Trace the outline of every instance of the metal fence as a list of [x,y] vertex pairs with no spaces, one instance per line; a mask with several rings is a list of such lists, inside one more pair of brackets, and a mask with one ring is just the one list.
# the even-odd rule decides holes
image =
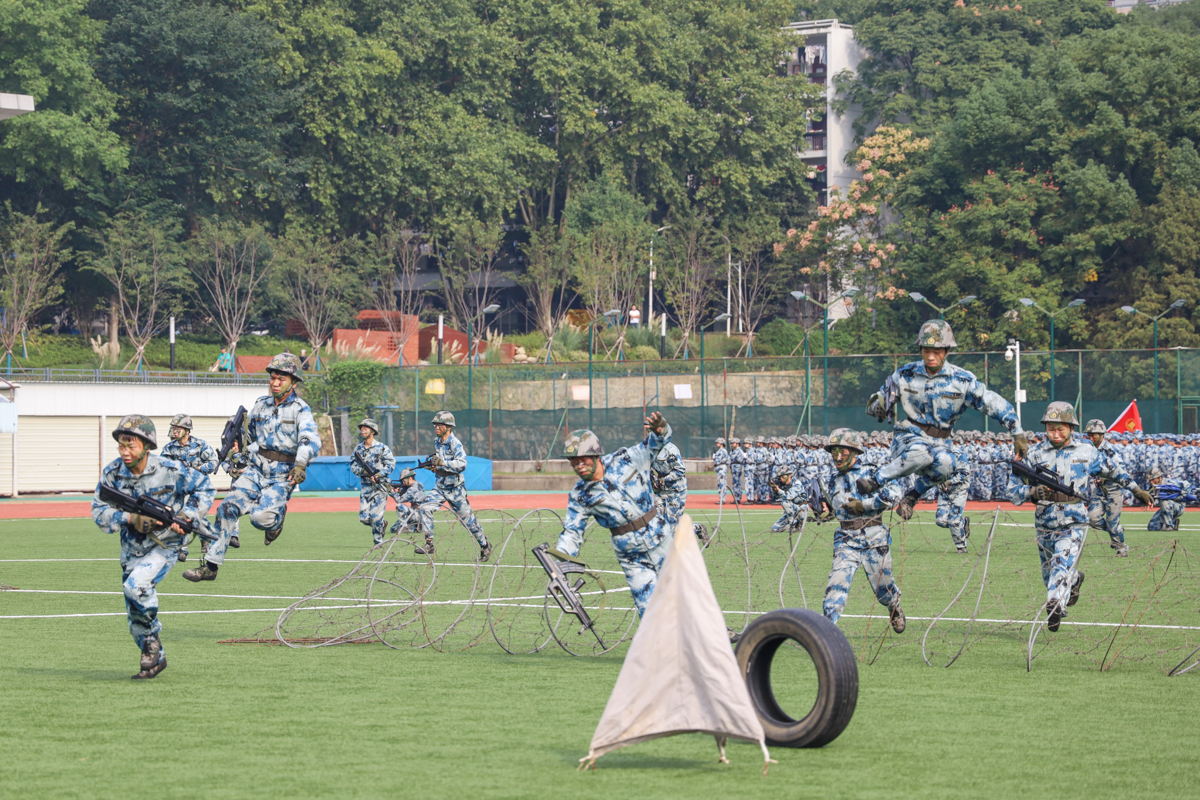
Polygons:
[[[382,439],[398,452],[428,453],[433,445],[429,415],[444,408],[456,414],[458,434],[471,454],[496,459],[544,459],[571,429],[586,427],[595,430],[608,450],[640,440],[643,415],[662,410],[674,429],[674,439],[686,458],[710,455],[713,437],[825,433],[842,425],[868,431],[883,428],[863,412],[869,397],[898,366],[916,358],[911,354],[850,356],[605,362],[558,364],[437,366],[385,369],[379,384],[350,396],[333,397],[327,388],[309,393],[309,403],[334,415],[340,453],[344,452],[362,415],[375,415],[383,425]],[[1020,384],[1028,399],[1021,407],[1022,422],[1035,428],[1047,404],[1056,399],[1074,403],[1082,419],[1097,417],[1110,423],[1136,398],[1146,432],[1195,432],[1200,401],[1200,349],[1159,350],[1022,352]],[[1012,401],[1015,395],[1016,368],[1002,353],[955,352],[949,361],[974,373],[991,388]],[[972,409],[960,421],[958,429],[997,430],[996,424]]]

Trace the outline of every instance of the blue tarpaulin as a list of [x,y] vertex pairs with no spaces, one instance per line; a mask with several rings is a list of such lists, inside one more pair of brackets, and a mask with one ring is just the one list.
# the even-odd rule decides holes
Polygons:
[[[298,488],[302,491],[358,491],[361,487],[361,480],[350,471],[351,458],[343,456],[319,456],[308,463],[306,481]],[[492,461],[467,455],[467,467],[464,474],[467,491],[491,490],[492,486]],[[390,477],[395,481],[404,468],[415,468],[420,459],[414,456],[397,456],[397,465]],[[420,469],[416,473],[419,482],[427,489],[435,488],[435,475],[428,470]]]

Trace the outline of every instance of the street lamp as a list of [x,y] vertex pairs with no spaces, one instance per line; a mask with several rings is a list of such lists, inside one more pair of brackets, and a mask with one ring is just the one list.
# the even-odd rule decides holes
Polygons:
[[1158,321],[1172,311],[1182,307],[1187,303],[1184,299],[1177,299],[1168,308],[1157,316],[1153,316],[1128,305],[1120,307],[1122,311],[1128,314],[1139,314],[1153,320],[1154,378],[1155,422],[1155,429],[1159,430],[1159,412],[1157,403],[1159,399],[1158,374],[1158,338],[1157,327]]
[[918,292],[910,292],[909,295],[911,299],[917,302],[922,302],[928,305],[939,313],[939,319],[944,319],[944,314],[949,311],[961,305],[966,305],[976,301],[977,297],[973,295],[968,295],[962,298],[957,302],[948,307],[943,308],[935,305],[922,294]]
[[1020,341],[1016,339],[1009,339],[1004,356],[1006,361],[1013,362],[1015,359],[1015,409],[1019,425],[1021,422],[1021,406],[1024,399],[1021,388],[1021,369],[1020,365],[1021,345]]
[[[653,322],[653,284],[656,277],[656,273],[654,267],[653,254],[654,238],[652,234],[650,242],[649,267],[649,274],[646,323],[648,328]],[[656,229],[655,234],[659,233],[673,226],[668,224]]]
[[[824,361],[823,375],[824,387],[823,401],[824,415],[824,425],[826,436],[829,432],[828,403],[828,309],[836,303],[857,296],[861,291],[856,288],[851,288],[846,290],[829,302],[822,304],[803,292],[794,291],[790,294],[798,301],[807,300],[822,309],[823,315],[823,339]],[[806,331],[806,396],[808,396],[807,360],[807,328]],[[811,402],[809,416],[811,421]]]
[[588,395],[589,405],[589,429],[592,428],[592,417],[593,413],[592,396],[593,366],[594,336],[594,330],[596,323],[603,319],[609,322],[613,317],[617,317],[621,314],[619,310],[614,309],[605,312],[599,317],[594,318],[589,324],[589,369],[588,373],[589,381],[589,391]]
[[[467,345],[468,375],[468,443],[470,442],[473,429],[472,423],[473,399],[473,366],[476,354],[472,352],[472,318],[468,318]],[[495,313],[501,308],[498,304],[493,303],[482,309],[478,317],[484,317]]]
[[730,319],[731,315],[728,313],[722,313],[706,325],[701,326],[700,333],[701,355],[700,373],[701,381],[701,438],[703,439],[706,435],[706,383],[705,360],[705,330],[713,325]]
[[1077,308],[1084,305],[1085,301],[1080,298],[1073,300],[1065,307],[1051,312],[1042,307],[1035,301],[1029,298],[1020,298],[1019,302],[1027,308],[1031,307],[1036,308],[1046,314],[1050,320],[1050,362],[1051,382],[1050,386],[1051,402],[1055,401],[1055,317],[1066,310]]

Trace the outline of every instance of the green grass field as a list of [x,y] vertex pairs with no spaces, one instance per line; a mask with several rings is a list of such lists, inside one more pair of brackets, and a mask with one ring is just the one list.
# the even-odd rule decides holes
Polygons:
[[[1170,679],[1165,674],[1198,632],[1163,631],[1129,639],[1110,671],[1099,670],[1105,628],[1063,627],[1061,641],[1041,649],[1031,673],[1024,668],[1027,627],[979,624],[968,651],[949,669],[927,667],[919,644],[929,623],[913,620],[903,637],[882,636],[885,618],[859,577],[842,625],[859,656],[860,695],[855,717],[841,738],[821,750],[771,749],[778,762],[764,779],[756,745],[730,745],[731,766],[718,765],[712,739],[691,734],[634,746],[599,759],[597,772],[575,773],[621,667],[625,646],[601,657],[573,658],[553,645],[534,655],[508,656],[487,636],[461,631],[453,643],[478,645],[454,652],[355,644],[310,649],[217,643],[251,636],[275,624],[279,609],[354,567],[369,545],[369,532],[350,514],[293,514],[280,541],[266,549],[250,526],[215,583],[188,584],[177,567],[159,587],[169,668],[154,682],[131,682],[138,655],[125,626],[115,537],[101,535],[90,521],[0,521],[0,581],[23,591],[0,591],[3,658],[0,662],[0,797],[634,797],[976,797],[1069,798],[1200,797],[1197,755],[1200,670]],[[1200,614],[1187,581],[1200,566],[1179,550],[1168,570],[1158,534],[1129,531],[1134,557],[1119,565],[1099,539],[1090,540],[1081,566],[1089,575],[1084,597],[1067,621],[1105,620],[1124,614],[1200,627]],[[949,554],[949,536],[929,526],[915,526],[893,545],[909,617],[937,615],[961,587],[988,529],[977,519],[968,559]],[[749,582],[739,554],[740,528],[727,517],[707,557],[717,594],[728,609],[750,588],[753,606],[778,607],[778,579],[789,548],[762,532],[775,516],[762,511],[743,517],[756,559]],[[993,546],[990,583],[977,616],[1030,614],[1039,602],[1036,554],[1027,530],[1003,527]],[[829,560],[830,531],[811,530],[796,553],[808,605],[818,607]],[[812,679],[799,654],[787,653],[776,663],[778,693],[788,710],[802,707]],[[956,649],[966,623],[944,623],[934,640],[942,652]],[[596,567],[616,568],[603,537],[591,536],[587,553]],[[446,597],[475,580],[448,569]],[[800,603],[794,569],[783,587],[785,603]],[[111,614],[18,620],[20,615]],[[973,587],[953,613],[974,606]],[[1011,525],[1029,521],[1021,514],[1003,518]],[[1140,586],[1137,602],[1121,600]]]

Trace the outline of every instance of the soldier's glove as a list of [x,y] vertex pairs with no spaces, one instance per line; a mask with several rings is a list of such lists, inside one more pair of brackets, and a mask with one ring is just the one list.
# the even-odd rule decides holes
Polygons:
[[131,514],[126,525],[133,531],[141,535],[146,535],[160,528],[160,523],[150,517],[138,514]]
[[1135,498],[1147,506],[1153,506],[1153,498],[1150,493],[1143,489],[1139,488],[1133,488],[1131,491]]
[[1024,433],[1019,434],[1014,434],[1013,439],[1013,446],[1016,457],[1021,460],[1024,460],[1029,450],[1029,443]]
[[644,423],[646,427],[652,430],[660,436],[664,434],[667,426],[667,424],[661,413],[657,412],[653,412],[646,417]]
[[436,454],[431,455],[428,460],[434,471],[444,466],[444,461],[440,455],[435,453]]
[[289,472],[288,479],[293,485],[297,486],[304,482],[306,478],[306,466],[301,464],[295,464]]
[[1031,487],[1029,494],[1030,499],[1036,502],[1042,502],[1049,501],[1054,492],[1048,487],[1041,485],[1038,485]]
[[882,422],[887,418],[883,395],[875,392],[870,398],[866,408],[866,413],[871,416],[875,417],[878,421]]
[[843,508],[852,514],[858,515],[862,515],[866,513],[866,510],[863,501],[855,499],[847,502],[843,506]]

